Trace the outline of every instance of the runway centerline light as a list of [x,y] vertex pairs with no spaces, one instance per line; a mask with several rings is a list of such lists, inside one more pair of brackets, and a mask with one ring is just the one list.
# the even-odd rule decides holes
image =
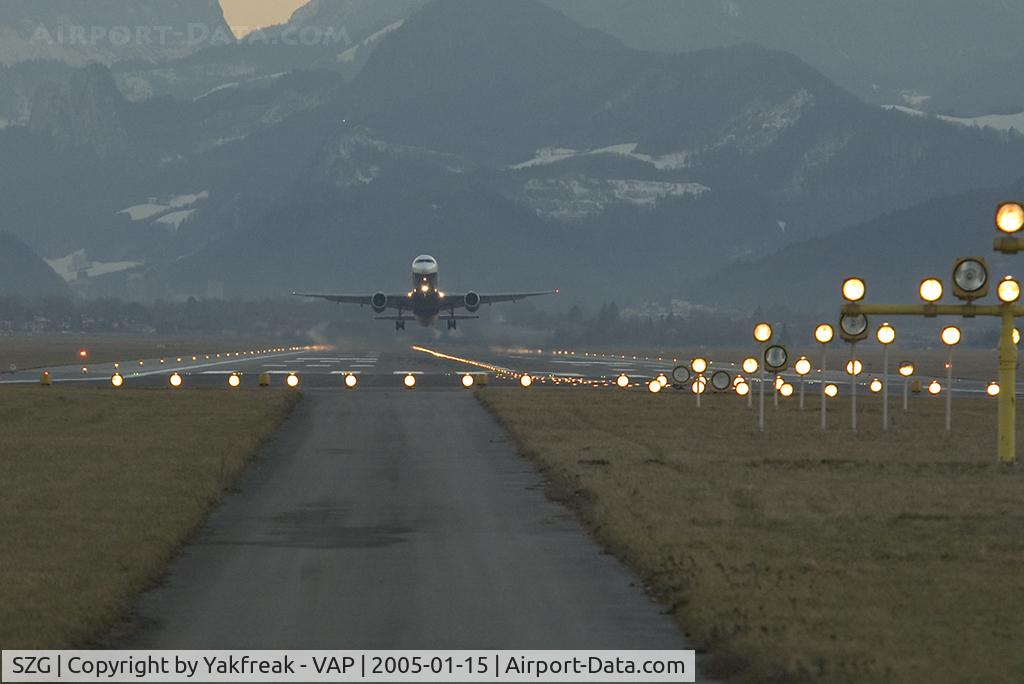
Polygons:
[[856,302],[860,301],[865,297],[866,291],[866,286],[864,280],[858,277],[851,277],[844,280],[842,286],[842,294],[845,299],[850,302]]
[[173,373],[169,378],[169,383],[172,388],[180,388],[183,384],[183,380],[182,376],[178,373]]
[[806,376],[812,371],[812,365],[810,361],[807,357],[800,357],[794,365],[794,369],[797,374],[801,376]]
[[940,300],[943,294],[943,286],[941,280],[934,278],[927,278],[922,280],[919,286],[919,295],[922,300],[927,303],[934,303]]
[[743,360],[742,367],[743,371],[749,375],[755,373],[759,368],[759,363],[757,359],[752,357],[749,357]]
[[1001,204],[997,209],[995,221],[997,227],[1000,231],[1008,234],[1012,234],[1017,232],[1024,228],[1024,208],[1019,203],[1011,202]]
[[286,379],[286,383],[289,388],[297,388],[300,384],[300,379],[298,375],[294,373],[290,373]]
[[896,338],[896,333],[894,328],[887,322],[881,325],[876,332],[876,338],[879,343],[886,346],[893,343]]
[[119,373],[114,373],[111,379],[111,385],[115,388],[119,388],[123,386],[124,380],[123,376]]
[[824,394],[829,398],[834,398],[839,395],[839,390],[837,385],[829,383],[824,388]]
[[909,377],[913,375],[915,370],[914,364],[910,362],[902,362],[899,367],[898,371],[901,376],[905,377]]
[[816,327],[814,335],[816,342],[823,344],[829,344],[834,338],[834,330],[832,326],[828,324],[821,324]]
[[631,382],[628,377],[625,373],[621,373],[616,380],[616,385],[620,388],[627,388]]
[[961,340],[961,331],[959,327],[955,326],[946,326],[941,333],[941,339],[944,344],[948,346],[956,346]]
[[773,332],[771,325],[765,322],[761,322],[755,325],[753,332],[754,339],[758,342],[763,343],[767,342],[772,338]]
[[[523,374],[520,379],[520,383],[523,388],[527,388],[531,387],[533,383],[533,379],[531,375],[527,374]],[[654,382],[658,382],[655,379]]]
[[228,378],[228,383],[229,387],[234,388],[238,388],[241,383],[241,377],[236,373],[232,373]]
[[475,383],[474,377],[468,373],[464,375],[463,374],[461,382],[462,386],[467,389],[472,388]]
[[1015,303],[1020,299],[1021,293],[1021,287],[1019,282],[1010,276],[1006,276],[997,287],[997,295],[999,300],[1004,303],[1009,304]]

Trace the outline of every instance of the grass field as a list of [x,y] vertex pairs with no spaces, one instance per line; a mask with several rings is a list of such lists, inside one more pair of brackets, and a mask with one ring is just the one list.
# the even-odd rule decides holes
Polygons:
[[52,648],[93,644],[127,613],[136,594],[158,578],[183,541],[192,533],[259,445],[286,416],[297,397],[296,393],[193,391],[178,392],[65,390],[33,387],[0,389],[0,646],[7,648]]
[[[9,370],[12,363],[18,369],[27,369],[114,362],[188,355],[247,351],[272,346],[281,346],[281,342],[271,342],[255,347],[253,340],[245,341],[222,337],[196,337],[192,338],[105,334],[101,335],[69,335],[45,334],[32,335],[0,336],[0,373]],[[88,358],[83,361],[77,354],[82,349],[89,351]]]
[[800,413],[792,399],[774,412],[768,404],[768,433],[757,434],[755,413],[735,396],[708,396],[699,411],[690,395],[579,389],[529,391],[490,389],[478,394],[550,480],[553,494],[575,507],[605,545],[639,571],[695,643],[710,650],[712,674],[752,681],[1024,682],[1024,466],[999,466],[995,454],[995,402],[986,399],[956,400],[953,435],[943,432],[943,400],[915,396],[909,415],[896,410],[894,430],[882,434],[878,398],[861,398],[860,433],[849,433],[849,403],[832,403],[830,432],[821,434],[816,410]]

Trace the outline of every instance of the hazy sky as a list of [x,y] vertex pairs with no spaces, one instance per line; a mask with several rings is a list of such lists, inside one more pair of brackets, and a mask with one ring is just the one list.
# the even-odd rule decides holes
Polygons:
[[308,2],[308,0],[220,0],[226,20],[235,32],[240,35],[256,28],[269,26],[286,22],[294,10]]

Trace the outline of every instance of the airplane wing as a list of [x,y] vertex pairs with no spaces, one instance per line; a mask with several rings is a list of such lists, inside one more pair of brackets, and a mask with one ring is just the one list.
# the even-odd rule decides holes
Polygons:
[[[547,291],[516,293],[501,293],[479,294],[480,301],[480,305],[489,305],[504,302],[516,302],[528,298],[555,294],[559,294],[561,290],[555,290]],[[453,308],[461,308],[465,306],[465,294],[459,293],[446,294],[446,302],[442,305],[442,309],[447,309],[452,307],[451,301],[459,302]]]
[[[293,292],[292,296],[298,296],[321,299],[337,303],[356,304],[368,306],[372,306],[374,295],[357,295]],[[399,302],[403,302],[407,301],[407,294],[386,294],[388,308],[399,308]],[[407,305],[401,308],[408,308]]]

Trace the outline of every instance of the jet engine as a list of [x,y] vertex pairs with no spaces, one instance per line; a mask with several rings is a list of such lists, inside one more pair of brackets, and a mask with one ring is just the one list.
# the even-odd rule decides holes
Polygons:
[[481,304],[481,298],[479,294],[471,291],[464,295],[464,304],[467,311],[473,313],[479,309]]
[[387,308],[388,299],[386,294],[382,292],[376,292],[371,298],[371,305],[375,313],[379,314],[384,312]]

